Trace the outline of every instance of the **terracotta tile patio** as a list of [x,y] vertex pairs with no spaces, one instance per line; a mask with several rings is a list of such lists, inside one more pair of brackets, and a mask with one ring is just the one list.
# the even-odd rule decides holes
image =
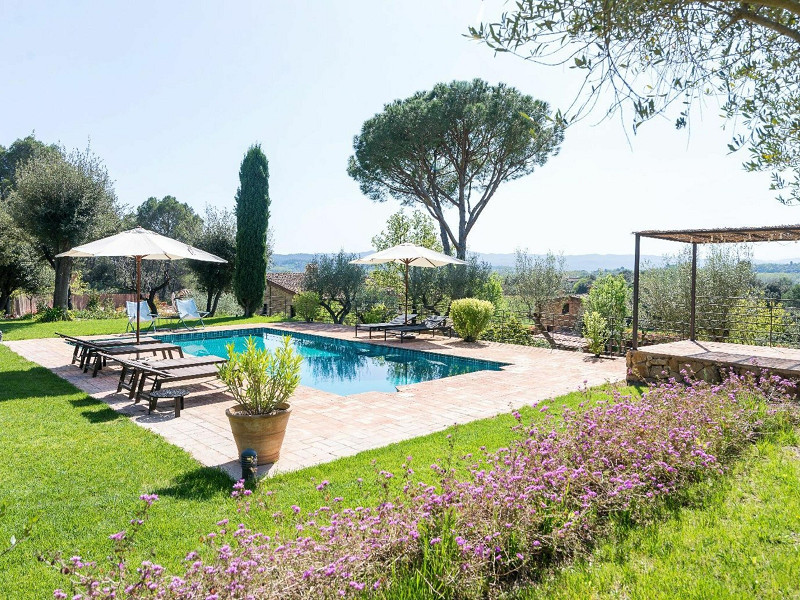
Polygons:
[[[304,386],[299,387],[292,400],[293,408],[280,460],[274,466],[263,468],[271,473],[295,470],[440,430],[452,425],[489,417],[576,390],[586,382],[589,386],[625,380],[625,361],[620,358],[596,359],[586,354],[487,342],[471,343],[439,337],[433,340],[427,335],[418,340],[404,342],[401,347],[508,363],[501,371],[482,371],[400,387],[397,393],[369,392],[344,397]],[[168,441],[184,449],[202,464],[223,469],[236,479],[240,474],[237,452],[224,411],[234,403],[218,383],[188,386],[192,391],[179,418],[175,419],[171,402],[166,402],[148,416],[146,403],[134,404],[123,394],[115,394],[120,372],[114,368],[103,369],[95,379],[70,364],[73,349],[58,338],[5,342],[12,351],[49,369],[88,394],[106,401],[113,409],[130,416],[133,422],[162,436]],[[264,326],[344,339],[353,339],[353,328],[325,324],[275,323]]]

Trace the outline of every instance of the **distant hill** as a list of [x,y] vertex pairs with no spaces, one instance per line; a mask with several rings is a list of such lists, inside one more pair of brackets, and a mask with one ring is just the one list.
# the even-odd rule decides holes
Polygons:
[[304,272],[306,266],[314,257],[314,253],[297,253],[295,254],[273,254],[271,259],[270,270],[280,272]]
[[[594,271],[599,269],[610,270],[621,268],[633,269],[634,254],[585,254],[583,255],[564,255],[566,269],[570,271]],[[297,253],[293,254],[273,254],[271,270],[285,272],[299,272],[304,271],[307,264],[313,259],[314,253]],[[478,253],[479,259],[488,263],[501,270],[515,267],[515,257],[514,253]],[[648,261],[652,264],[661,264],[662,257],[654,255],[642,255],[642,262]],[[357,252],[361,257],[371,251]]]
[[[621,268],[634,269],[634,254],[583,254],[581,255],[564,255],[566,271],[587,271],[592,272],[599,269],[606,270],[612,270]],[[515,264],[515,254],[478,253],[480,260],[488,262],[498,268],[513,268]],[[641,255],[641,263],[661,264],[662,256],[652,255]]]
[[759,273],[800,273],[800,262],[796,262],[794,260],[787,262],[769,262],[771,263],[764,262],[760,263],[756,261],[754,265],[754,270]]

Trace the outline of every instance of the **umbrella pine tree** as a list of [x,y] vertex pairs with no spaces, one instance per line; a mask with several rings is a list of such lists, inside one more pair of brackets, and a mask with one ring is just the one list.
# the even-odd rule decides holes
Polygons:
[[236,197],[237,232],[236,237],[236,260],[233,286],[237,300],[244,310],[245,317],[250,317],[262,305],[266,281],[267,257],[267,234],[269,214],[268,173],[268,160],[257,143],[249,148],[242,162],[239,175],[240,185]]

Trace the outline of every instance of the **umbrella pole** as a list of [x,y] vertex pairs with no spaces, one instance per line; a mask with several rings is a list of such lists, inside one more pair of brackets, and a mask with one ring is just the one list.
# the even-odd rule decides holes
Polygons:
[[405,310],[404,319],[406,326],[408,323],[408,293],[409,283],[408,279],[409,269],[409,263],[407,260],[405,263]]
[[141,256],[135,256],[136,264],[136,337],[136,343],[138,344],[140,340],[140,318],[141,274]]

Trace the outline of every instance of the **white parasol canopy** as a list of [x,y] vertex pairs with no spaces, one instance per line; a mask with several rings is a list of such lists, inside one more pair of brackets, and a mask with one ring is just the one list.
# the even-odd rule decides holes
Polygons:
[[169,260],[190,259],[211,262],[226,263],[227,261],[217,256],[186,244],[140,227],[126,231],[79,246],[57,255],[57,257],[108,257],[121,256],[134,258],[136,262],[136,298],[137,312],[136,335],[137,342],[139,341],[141,278],[141,260]]
[[420,246],[409,243],[403,243],[352,261],[351,264],[373,265],[393,262],[405,265],[405,316],[407,320],[408,312],[408,272],[409,266],[432,268],[443,266],[449,264],[461,265],[468,264],[464,261]]
[[227,261],[215,255],[193,247],[185,243],[175,240],[140,227],[126,231],[79,246],[58,255],[58,257],[76,257],[125,256],[133,258],[139,257],[144,260],[167,260],[190,259],[223,263]]

